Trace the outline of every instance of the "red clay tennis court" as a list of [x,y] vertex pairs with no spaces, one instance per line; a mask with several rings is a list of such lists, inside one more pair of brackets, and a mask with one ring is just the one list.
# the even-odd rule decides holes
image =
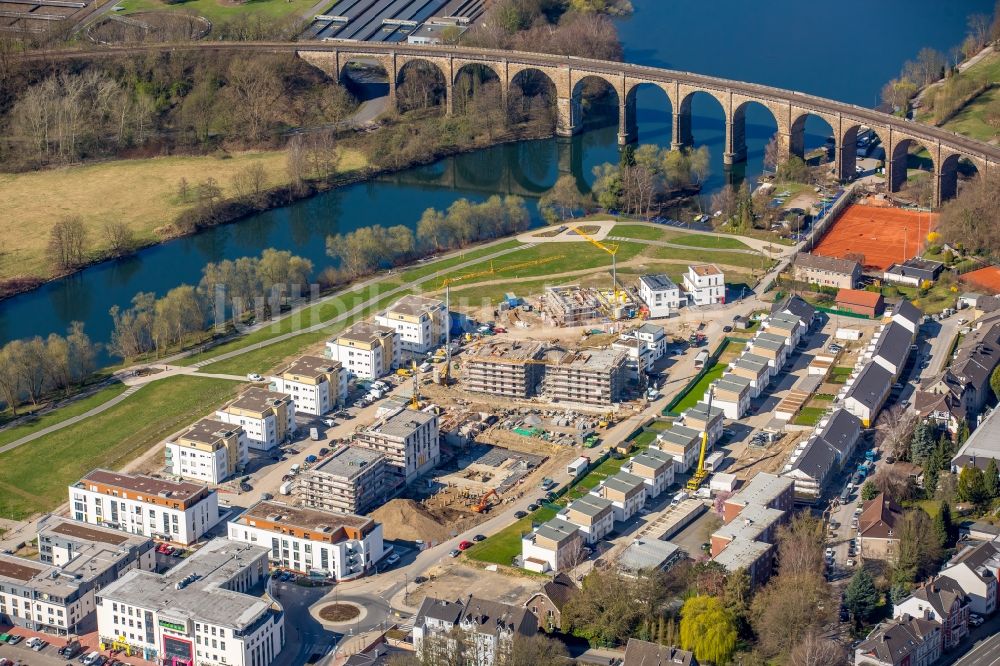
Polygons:
[[1000,293],[1000,267],[994,266],[990,266],[966,273],[961,276],[961,280],[975,286],[989,291],[993,293]]
[[937,214],[892,208],[859,205],[855,204],[846,208],[843,214],[837,219],[812,252],[817,255],[844,258],[848,255],[864,255],[864,268],[883,270],[894,264],[919,255],[924,247],[927,235],[937,224]]

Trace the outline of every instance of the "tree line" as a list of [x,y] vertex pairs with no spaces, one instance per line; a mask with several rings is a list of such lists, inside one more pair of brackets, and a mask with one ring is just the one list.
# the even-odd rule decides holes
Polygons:
[[175,52],[124,56],[43,67],[12,64],[0,82],[0,124],[4,138],[0,145],[0,160],[18,170],[117,154],[146,146],[155,146],[159,152],[208,150],[221,146],[237,148],[272,146],[282,142],[281,131],[290,127],[312,127],[343,121],[357,104],[346,89],[294,55]]
[[80,322],[73,322],[65,336],[52,333],[45,339],[38,336],[29,339],[13,340],[0,348],[0,393],[9,409],[16,415],[19,407],[27,401],[36,406],[45,395],[69,390],[83,385],[95,370],[98,345],[92,342]]
[[986,174],[981,174],[962,184],[957,196],[943,205],[940,212],[940,221],[937,230],[946,241],[954,246],[984,254],[994,259],[1000,256],[1000,174],[991,172]]
[[710,172],[710,155],[707,147],[673,150],[662,148],[654,144],[645,144],[635,148],[626,150],[619,164],[604,163],[593,168],[595,180],[592,190],[594,199],[602,208],[621,210],[641,216],[649,216],[664,199],[677,192],[699,187]]
[[266,249],[260,257],[246,257],[207,264],[203,270],[203,276],[198,286],[179,285],[160,298],[149,292],[141,292],[132,299],[131,307],[123,309],[116,305],[109,310],[114,324],[108,350],[125,360],[130,360],[154,351],[160,353],[183,342],[193,334],[203,332],[211,320],[218,327],[231,318],[238,319],[252,311],[267,316],[279,311],[281,307],[307,291],[313,268],[312,262],[285,251]]
[[500,237],[527,229],[530,219],[521,197],[493,195],[483,203],[475,204],[465,199],[458,199],[444,212],[431,208],[425,210],[418,224],[416,234],[408,226],[396,225],[388,228],[377,225],[363,227],[351,232],[329,236],[327,240],[327,254],[339,262],[340,269],[349,279],[373,273],[378,269],[393,267],[430,253],[461,247],[474,242]]
[[737,660],[745,664],[785,663],[839,666],[844,660],[842,648],[835,642],[823,638],[822,629],[832,616],[833,600],[823,574],[824,523],[803,513],[777,530],[777,574],[754,593],[746,570],[730,572],[716,562],[686,560],[665,571],[656,569],[640,571],[636,576],[626,576],[614,567],[595,567],[584,580],[580,590],[562,608],[562,631],[588,640],[592,646],[620,646],[632,637],[691,650],[700,663],[725,664]]

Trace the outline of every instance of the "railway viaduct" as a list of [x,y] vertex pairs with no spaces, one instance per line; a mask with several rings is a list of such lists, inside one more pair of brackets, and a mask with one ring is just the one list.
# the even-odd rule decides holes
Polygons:
[[643,84],[657,87],[666,94],[672,110],[673,148],[692,145],[691,102],[696,93],[705,93],[716,99],[724,111],[726,126],[724,162],[731,165],[746,159],[745,110],[753,102],[769,110],[778,127],[779,147],[784,157],[804,154],[805,121],[810,115],[822,118],[832,129],[835,144],[834,169],[841,180],[854,176],[859,129],[866,126],[878,136],[886,152],[885,175],[889,191],[897,192],[907,179],[907,155],[911,147],[922,146],[931,156],[935,205],[956,195],[959,160],[969,160],[982,175],[1000,169],[1000,148],[941,129],[869,109],[798,92],[751,83],[618,62],[555,55],[461,47],[329,40],[313,42],[194,42],[186,44],[127,47],[104,47],[96,50],[48,52],[27,58],[93,57],[97,55],[142,51],[225,50],[293,53],[337,79],[342,77],[348,62],[377,61],[388,74],[390,103],[396,103],[396,89],[407,65],[421,60],[437,68],[446,84],[445,110],[454,112],[454,85],[463,68],[484,66],[497,75],[504,101],[523,73],[532,72],[547,78],[555,91],[557,111],[556,134],[570,136],[582,128],[581,90],[588,81],[603,80],[617,95],[619,110],[619,142],[624,145],[637,139],[636,92]]

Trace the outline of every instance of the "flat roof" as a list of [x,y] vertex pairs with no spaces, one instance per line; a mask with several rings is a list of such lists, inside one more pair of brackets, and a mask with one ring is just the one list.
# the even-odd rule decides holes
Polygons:
[[281,406],[291,400],[290,394],[276,392],[258,387],[252,387],[247,389],[234,400],[222,408],[222,412],[232,407],[260,413],[265,411],[273,407]]
[[[682,415],[686,418],[689,416],[704,421],[708,420],[708,404],[705,402],[698,402],[696,405],[684,411]],[[713,406],[711,410],[712,419],[723,417],[723,411],[720,407]]]
[[375,523],[372,518],[358,515],[305,507],[298,507],[275,501],[261,500],[244,511],[234,522],[248,524],[250,520],[257,519],[309,531],[328,533],[336,532],[338,528],[344,527],[359,530]]
[[333,338],[335,341],[343,339],[370,344],[374,344],[384,337],[394,335],[395,329],[366,321],[361,321],[356,323]]
[[228,437],[232,434],[242,429],[242,427],[238,425],[226,423],[206,416],[193,424],[186,430],[179,435],[177,439],[183,439],[208,445],[215,445],[222,439]]
[[740,538],[755,540],[771,526],[780,521],[785,512],[755,504],[751,504],[743,508],[737,517],[714,532],[712,536],[718,536],[732,541]]
[[749,388],[750,384],[750,380],[736,375],[730,372],[725,372],[715,383],[716,388],[741,393]]
[[560,543],[567,539],[571,538],[578,532],[579,528],[571,523],[560,518],[556,517],[539,526],[535,529],[534,534],[551,540]]
[[411,316],[419,316],[426,313],[430,313],[436,310],[444,308],[444,302],[438,299],[415,295],[410,294],[403,297],[388,307],[383,313],[383,315],[394,313]]
[[89,482],[123,489],[140,495],[151,496],[156,496],[185,501],[194,499],[208,487],[185,481],[174,481],[143,475],[134,475],[123,472],[115,472],[103,469],[96,469],[89,472],[75,487],[83,487]]
[[103,529],[84,523],[67,521],[62,521],[50,528],[53,533],[77,539],[113,545],[120,545],[129,541],[129,535],[118,530]]
[[677,289],[677,285],[665,274],[650,274],[640,276],[640,281],[648,288],[654,291]]
[[763,369],[768,367],[768,360],[764,357],[751,353],[746,353],[737,360],[736,366],[745,368],[759,373]]
[[374,450],[358,446],[346,446],[335,452],[328,458],[322,461],[310,471],[318,472],[348,479],[352,479],[381,460],[386,460],[385,455]]
[[436,419],[434,414],[403,408],[373,424],[364,431],[370,433],[377,433],[392,437],[405,438],[411,434],[420,427]]
[[233,541],[227,538],[217,538],[210,541],[176,566],[163,574],[133,569],[98,592],[99,597],[118,601],[145,609],[154,609],[167,618],[182,620],[200,621],[241,630],[252,624],[272,606],[262,598],[226,589],[225,585],[248,566],[270,552],[270,548]]
[[960,448],[953,460],[957,466],[963,467],[973,464],[984,469],[988,464],[989,459],[994,459],[1000,462],[1000,415],[1000,409],[994,409],[986,419],[973,431],[968,439]]
[[636,571],[661,567],[679,553],[679,547],[671,542],[654,539],[636,539],[621,552],[618,558],[618,564],[627,570]]
[[597,515],[606,510],[612,506],[612,502],[605,498],[590,494],[586,494],[569,504],[567,508],[592,517]]
[[33,561],[28,560],[10,555],[0,554],[0,577],[6,578],[24,583],[30,581],[35,577],[45,572],[47,567],[42,566],[38,568],[32,566]]
[[723,275],[723,272],[714,264],[701,264],[697,265],[693,265],[689,266],[689,269],[699,276]]
[[758,472],[745,487],[725,501],[732,503],[746,505],[754,504],[765,505],[772,501],[788,488],[792,486],[792,481],[767,472]]
[[296,359],[283,369],[276,373],[279,377],[288,374],[306,376],[314,378],[321,375],[331,373],[342,367],[340,362],[319,356],[311,355],[305,355]]
[[526,340],[491,340],[466,355],[465,362],[487,362],[510,363],[515,364],[522,361],[538,359],[545,350],[545,345],[541,342]]
[[741,569],[748,569],[772,548],[770,544],[760,541],[744,539],[738,539],[729,543],[724,550],[711,560],[717,562],[731,572]]

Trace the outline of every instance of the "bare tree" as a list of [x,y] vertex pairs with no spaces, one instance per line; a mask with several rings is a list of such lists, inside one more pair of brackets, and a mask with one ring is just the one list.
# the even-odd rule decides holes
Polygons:
[[105,242],[107,243],[110,254],[115,257],[120,257],[129,254],[135,250],[137,243],[134,232],[125,221],[118,220],[109,222],[105,224],[102,230]]
[[876,488],[888,498],[898,503],[910,499],[911,491],[911,486],[909,478],[906,473],[901,470],[901,468],[895,465],[881,465],[872,480]]
[[50,231],[47,253],[50,260],[60,269],[76,268],[84,263],[87,232],[81,216],[68,216],[59,219]]
[[259,162],[254,162],[234,173],[232,180],[232,184],[237,197],[255,206],[260,205],[265,190],[267,186],[267,174],[263,165]]
[[228,72],[228,84],[225,89],[233,103],[231,108],[235,121],[241,125],[246,136],[252,140],[259,140],[269,128],[271,122],[276,118],[277,108],[276,104],[284,92],[284,85],[275,68],[275,64],[271,59],[261,58],[233,60]]
[[810,631],[791,651],[788,663],[797,666],[842,666],[846,661],[846,656],[841,645],[835,641],[822,637],[815,631]]
[[788,524],[781,527],[778,532],[779,572],[783,575],[800,575],[821,573],[823,568],[824,538],[824,527],[822,522],[813,516],[804,513],[795,515]]
[[908,459],[911,439],[918,420],[916,413],[910,411],[901,405],[894,405],[893,407],[882,412],[876,423],[876,440],[882,451],[899,459],[904,460]]
[[978,13],[969,16],[967,22],[969,33],[969,37],[973,40],[973,44],[976,52],[984,48],[990,39],[991,19],[988,14]]

